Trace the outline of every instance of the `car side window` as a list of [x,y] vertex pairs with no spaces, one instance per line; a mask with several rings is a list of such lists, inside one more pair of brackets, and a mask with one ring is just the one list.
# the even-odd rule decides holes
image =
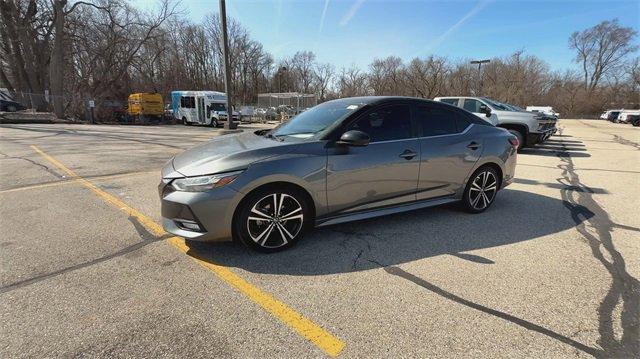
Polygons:
[[[459,119],[459,115],[453,111],[441,108],[424,106],[417,106],[415,110],[415,120],[419,123],[422,130],[422,136],[433,136],[446,135],[458,133],[468,127],[464,125],[463,119]],[[459,129],[457,126],[464,127]]]
[[379,109],[375,109],[365,114],[349,126],[347,130],[358,130],[366,133],[370,136],[371,142],[375,142],[406,139],[412,137],[411,130],[410,109],[408,105],[394,105],[384,107]]
[[480,108],[482,104],[480,101],[473,99],[465,99],[464,101],[463,108],[468,111],[475,113],[477,113],[481,112]]
[[444,103],[451,104],[449,105],[457,106],[458,104],[458,99],[441,99],[440,101]]

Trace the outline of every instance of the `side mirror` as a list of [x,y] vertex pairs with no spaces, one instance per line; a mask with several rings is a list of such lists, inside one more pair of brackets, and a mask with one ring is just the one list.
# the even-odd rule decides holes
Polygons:
[[481,113],[485,113],[486,117],[490,117],[491,115],[491,110],[487,105],[483,104],[481,104],[480,107],[480,111]]
[[362,147],[368,145],[370,141],[369,135],[361,131],[355,130],[351,130],[342,134],[340,138],[336,143],[340,145],[353,146]]

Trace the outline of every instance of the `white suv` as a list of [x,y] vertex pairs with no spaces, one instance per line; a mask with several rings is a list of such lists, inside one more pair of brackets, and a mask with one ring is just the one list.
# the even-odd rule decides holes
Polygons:
[[515,135],[520,140],[520,148],[537,144],[545,141],[556,132],[556,126],[557,118],[538,112],[530,112],[519,109],[516,107],[483,97],[448,96],[446,97],[436,97],[434,100],[462,108],[494,124],[495,126],[504,128]]

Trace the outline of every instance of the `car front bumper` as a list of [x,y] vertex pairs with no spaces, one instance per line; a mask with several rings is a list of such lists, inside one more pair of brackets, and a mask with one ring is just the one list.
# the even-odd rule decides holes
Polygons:
[[538,128],[536,132],[531,132],[527,135],[526,144],[530,146],[546,141],[550,137],[557,132],[556,123],[558,122],[554,120],[545,121],[540,123]]
[[163,228],[169,233],[191,240],[200,241],[222,241],[231,240],[232,234],[232,225],[233,213],[241,197],[240,193],[228,186],[217,188],[204,192],[189,192],[175,191],[170,185],[171,179],[163,179],[159,186],[159,192],[161,200],[161,212]]

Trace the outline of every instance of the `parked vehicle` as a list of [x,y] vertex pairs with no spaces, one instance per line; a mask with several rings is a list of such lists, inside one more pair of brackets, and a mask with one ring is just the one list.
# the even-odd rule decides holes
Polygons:
[[550,106],[527,106],[525,111],[533,112],[537,112],[542,113],[546,115],[556,117],[554,118],[559,118],[560,114],[554,111],[552,107]]
[[622,110],[618,115],[618,116],[615,122],[622,123],[627,123],[630,121],[629,120],[628,116],[639,115],[640,115],[640,110]]
[[[211,91],[172,91],[171,94],[173,114],[175,118],[182,121],[184,125],[200,124],[216,127],[223,125],[227,120],[226,94],[221,92]],[[240,113],[233,110],[233,121],[240,121]]]
[[13,112],[26,110],[25,106],[17,102],[10,100],[8,100],[0,99],[0,111]]
[[271,252],[287,248],[299,240],[305,229],[362,219],[458,201],[471,213],[482,213],[493,203],[499,190],[511,183],[514,177],[518,139],[505,130],[494,126],[463,110],[429,100],[397,97],[360,97],[334,100],[313,107],[274,129],[218,137],[176,156],[164,166],[159,191],[164,228],[169,232],[189,240],[215,241],[233,238],[258,251]]
[[161,121],[164,115],[164,108],[162,96],[157,93],[134,93],[129,95],[127,113],[131,118],[136,119],[140,122],[145,123],[151,121]]
[[615,121],[622,110],[607,110],[601,114],[600,119],[602,119],[614,122]]
[[166,103],[164,109],[164,114],[165,118],[170,119],[174,119],[173,110],[170,103]]
[[509,105],[503,104],[497,101],[484,97],[446,96],[448,97],[436,97],[434,100],[462,108],[473,113],[480,118],[487,119],[496,126],[506,129],[518,138],[520,145],[519,149],[523,147],[531,146],[545,141],[556,132],[556,119],[541,113],[536,113],[516,110]]
[[634,115],[628,115],[627,120],[630,123],[635,127],[636,127],[640,126],[640,115],[636,114]]

